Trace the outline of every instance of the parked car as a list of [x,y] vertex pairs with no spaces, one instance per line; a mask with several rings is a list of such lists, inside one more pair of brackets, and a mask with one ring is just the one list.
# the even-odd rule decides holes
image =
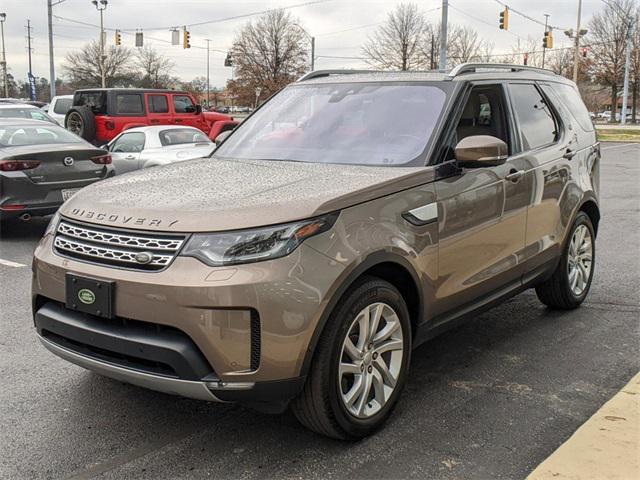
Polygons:
[[0,103],[12,103],[25,104],[33,106],[40,108],[47,104],[46,103],[46,102],[30,100],[31,99],[27,99],[5,98],[0,98]]
[[46,111],[48,115],[56,120],[59,124],[64,126],[65,122],[65,118],[66,114],[71,107],[73,100],[73,95],[62,95],[58,96],[54,96],[50,103],[47,106],[41,107]]
[[0,220],[19,217],[26,221],[33,216],[41,216],[54,213],[62,203],[83,187],[113,175],[110,156],[106,151],[96,148],[58,125],[38,120],[0,118]]
[[52,118],[39,108],[28,104],[12,103],[0,103],[0,118],[25,118],[45,121],[51,123],[58,125],[58,122]]
[[88,141],[98,145],[109,142],[122,132],[131,128],[150,125],[178,125],[195,127],[207,134],[214,141],[219,133],[232,129],[238,124],[232,117],[214,112],[203,112],[201,106],[197,104],[194,97],[189,93],[170,90],[136,89],[93,89],[89,90],[79,90],[74,93],[72,106],[66,114],[65,127]]
[[177,162],[209,156],[215,148],[215,144],[201,131],[192,127],[168,126],[137,127],[127,130],[103,147],[110,152],[116,174],[120,174],[131,171],[154,166],[166,165]]
[[[133,173],[90,186],[67,202],[35,251],[33,297],[36,332],[46,348],[69,361],[111,377],[145,387],[199,399],[242,402],[267,411],[282,412],[290,405],[297,418],[311,430],[336,438],[355,439],[371,434],[387,420],[408,380],[411,350],[439,333],[528,288],[534,288],[542,304],[558,310],[575,309],[587,298],[594,272],[595,242],[600,216],[598,207],[600,150],[590,118],[574,83],[552,72],[519,65],[464,64],[447,73],[314,71],[275,95],[224,139],[211,157]],[[415,383],[428,373],[415,371]]]

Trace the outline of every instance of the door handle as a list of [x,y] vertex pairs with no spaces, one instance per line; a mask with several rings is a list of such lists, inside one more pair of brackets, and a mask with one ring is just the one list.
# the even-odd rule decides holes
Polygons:
[[524,170],[519,170],[511,169],[509,173],[505,177],[506,180],[516,183],[517,182],[524,176],[525,172]]
[[136,157],[133,155],[127,155],[125,158],[125,159],[130,160],[134,160]]
[[152,119],[151,118],[150,123],[156,124],[160,123],[160,120],[156,119]]
[[174,119],[175,123],[181,123],[184,121],[181,119],[175,119],[175,121]]
[[569,148],[568,147],[563,155],[563,158],[570,160],[575,156],[575,151],[574,151]]

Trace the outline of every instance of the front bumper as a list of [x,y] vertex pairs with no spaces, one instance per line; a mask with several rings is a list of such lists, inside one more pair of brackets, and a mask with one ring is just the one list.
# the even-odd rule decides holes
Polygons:
[[[191,257],[177,257],[167,269],[155,272],[134,271],[98,265],[59,256],[52,249],[53,234],[43,238],[34,255],[33,276],[34,319],[45,346],[58,355],[81,366],[124,381],[153,389],[200,399],[248,402],[277,402],[289,400],[300,391],[304,382],[302,367],[316,326],[331,296],[334,282],[344,270],[344,266],[303,244],[289,256],[275,260],[237,266],[212,268]],[[132,338],[131,323],[174,329],[183,333],[210,369],[190,368],[197,373],[155,371],[112,359],[68,345],[55,336],[42,335],[43,315],[51,316],[51,305],[61,317],[58,326],[48,326],[59,336],[117,354],[126,356],[136,349],[143,348],[145,361],[160,361],[162,354],[152,355],[150,347],[159,337],[153,335],[150,343],[142,338],[142,345],[131,344],[128,350],[125,344]],[[113,309],[117,322],[127,324],[127,329],[120,331],[113,326],[105,327],[111,320],[94,317],[84,319],[75,317],[78,313],[64,308],[66,272],[115,282],[115,298]],[[69,331],[69,323],[84,331],[79,334]]]

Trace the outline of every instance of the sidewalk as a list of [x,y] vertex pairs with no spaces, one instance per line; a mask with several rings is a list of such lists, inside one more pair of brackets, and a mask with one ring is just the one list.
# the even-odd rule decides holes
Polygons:
[[532,472],[527,480],[593,480],[608,479],[631,480],[640,478],[640,372],[619,392],[604,405],[561,446]]

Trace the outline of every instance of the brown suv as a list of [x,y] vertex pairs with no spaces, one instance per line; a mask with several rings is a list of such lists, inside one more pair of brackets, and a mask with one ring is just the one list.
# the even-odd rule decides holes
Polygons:
[[64,204],[35,252],[32,304],[38,336],[47,348],[64,359],[116,379],[157,390],[205,400],[236,401],[275,413],[289,406],[305,426],[335,438],[357,438],[370,434],[388,418],[407,380],[412,349],[460,321],[533,286],[542,302],[552,308],[573,309],[583,302],[591,285],[598,221],[599,148],[590,118],[573,83],[548,71],[518,66],[465,64],[447,73],[381,73],[313,72],[282,91],[254,113],[220,144],[212,157],[142,171],[89,186]]

